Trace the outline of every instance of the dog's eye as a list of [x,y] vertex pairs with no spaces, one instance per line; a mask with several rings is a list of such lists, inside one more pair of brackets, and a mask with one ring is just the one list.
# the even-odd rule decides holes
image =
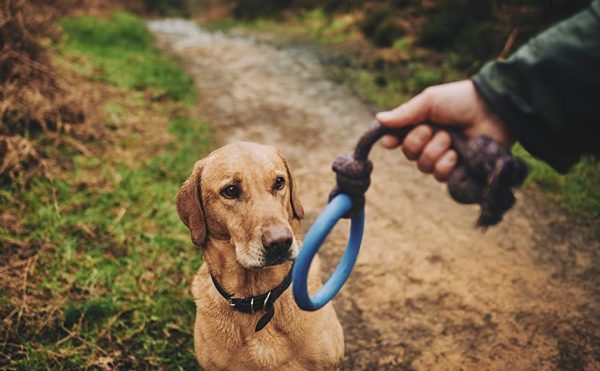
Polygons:
[[275,181],[274,186],[275,189],[280,190],[284,188],[285,184],[285,180],[283,177],[279,176],[278,176]]
[[230,199],[236,199],[240,197],[241,191],[239,187],[235,185],[228,185],[222,190],[220,194],[224,197]]

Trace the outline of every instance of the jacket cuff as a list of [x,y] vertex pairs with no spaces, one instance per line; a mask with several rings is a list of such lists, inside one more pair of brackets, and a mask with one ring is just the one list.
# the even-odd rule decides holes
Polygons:
[[502,69],[507,62],[489,62],[477,74],[471,77],[476,89],[491,111],[499,117],[508,127],[511,133],[523,146],[529,153],[547,163],[560,173],[566,173],[572,165],[579,161],[580,156],[566,153],[560,150],[561,146],[561,139],[553,135],[551,127],[542,121],[531,106],[514,92],[519,90],[518,82],[511,81],[509,74],[504,74]]

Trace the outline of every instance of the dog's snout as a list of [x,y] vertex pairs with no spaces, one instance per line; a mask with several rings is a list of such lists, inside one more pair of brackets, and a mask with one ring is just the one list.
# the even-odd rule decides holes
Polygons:
[[293,237],[290,229],[283,225],[275,225],[264,230],[262,237],[262,242],[265,250],[264,255],[267,265],[274,265],[282,263],[290,259],[291,255],[290,248],[293,242]]
[[279,252],[284,252],[290,248],[293,239],[291,231],[287,227],[280,225],[269,228],[263,232],[262,239],[263,246],[268,250],[276,250]]

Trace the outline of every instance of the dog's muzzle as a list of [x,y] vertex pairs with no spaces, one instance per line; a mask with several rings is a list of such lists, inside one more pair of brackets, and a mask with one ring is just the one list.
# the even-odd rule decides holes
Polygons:
[[276,225],[265,230],[262,236],[262,240],[264,251],[265,266],[277,265],[293,259],[291,248],[293,241],[293,236],[289,228],[283,225]]

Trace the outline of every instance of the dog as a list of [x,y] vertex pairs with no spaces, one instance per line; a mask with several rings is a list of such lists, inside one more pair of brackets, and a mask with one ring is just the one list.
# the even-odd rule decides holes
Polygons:
[[[289,286],[293,261],[299,250],[300,222],[304,214],[297,192],[297,186],[284,156],[276,148],[248,142],[236,142],[219,148],[195,164],[192,174],[180,188],[176,201],[178,215],[190,231],[192,242],[203,249],[204,263],[194,277],[191,290],[196,304],[196,318],[194,328],[194,351],[199,364],[206,370],[329,370],[338,369],[344,354],[344,344],[342,328],[331,303],[316,312],[301,311],[295,303]],[[318,259],[315,259],[309,272],[309,290],[314,293],[321,285]]]

